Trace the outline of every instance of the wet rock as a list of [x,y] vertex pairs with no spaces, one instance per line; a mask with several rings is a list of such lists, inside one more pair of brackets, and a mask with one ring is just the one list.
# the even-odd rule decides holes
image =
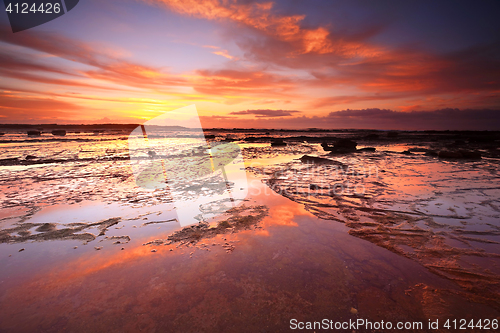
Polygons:
[[339,148],[346,148],[355,149],[357,145],[357,143],[356,142],[349,139],[342,139],[335,141],[334,146],[334,147]]
[[97,246],[93,248],[96,250],[100,250],[104,247],[99,247]]
[[438,154],[439,157],[442,158],[448,158],[457,159],[462,158],[462,157],[461,153],[453,151],[440,151]]
[[356,144],[356,142],[349,139],[340,139],[336,141],[335,141],[333,145],[334,146],[332,146],[327,143],[323,143],[321,144],[324,150],[326,151],[330,151],[331,154],[339,154],[350,153],[356,151],[357,142]]
[[27,155],[25,158],[25,160],[32,160],[38,158],[36,156],[32,155]]
[[401,154],[406,155],[412,155],[412,152],[408,150],[404,150],[406,151],[401,152]]
[[315,184],[310,184],[309,187],[309,189],[314,190],[328,190],[331,188],[327,187],[323,187]]
[[282,139],[276,139],[271,142],[271,147],[274,147],[287,146],[287,143]]
[[412,147],[414,148],[409,148],[408,151],[411,152],[418,152],[427,153],[429,150],[426,148],[416,147]]
[[0,136],[2,136],[6,134],[2,132],[1,133],[0,131]]
[[343,163],[333,160],[325,158],[307,155],[303,155],[299,160],[303,163],[323,164],[334,164],[343,167],[347,167]]
[[53,223],[45,223],[35,229],[38,232],[49,232],[55,230],[56,230],[56,225]]
[[265,206],[250,206],[243,205],[231,208],[225,213],[230,216],[225,220],[219,222],[217,227],[213,228],[207,223],[201,222],[197,225],[189,226],[177,231],[170,235],[164,240],[156,240],[152,242],[148,242],[142,245],[157,244],[162,244],[169,245],[175,243],[179,243],[178,247],[182,245],[188,246],[197,244],[200,240],[215,237],[216,235],[225,233],[248,229],[257,224],[268,215],[268,208]]
[[41,131],[35,130],[29,130],[31,131],[27,131],[27,135],[30,136],[39,136],[41,135]]
[[19,252],[26,251],[24,250],[26,249],[22,248],[17,252]]
[[152,249],[151,252],[153,252],[153,253],[158,251],[156,249]]
[[359,149],[356,151],[361,152],[372,152],[376,151],[376,148],[374,147],[367,147]]
[[433,150],[428,150],[425,154],[425,155],[430,156],[436,157],[438,156],[438,152]]
[[481,154],[480,152],[472,151],[461,150],[459,151],[440,151],[438,154],[439,158],[448,159],[471,159],[476,160],[481,159]]
[[[71,228],[57,229],[55,224],[49,223],[37,224],[39,223],[24,223],[11,228],[0,230],[0,243],[21,243],[29,241],[42,241],[59,239],[60,240],[64,239],[81,240],[89,242],[95,239],[95,235],[91,233],[79,233],[90,226],[85,224]],[[35,230],[40,233],[33,234],[28,231],[32,228],[36,228]]]
[[459,152],[461,153],[464,159],[481,159],[482,156],[480,152],[474,151],[470,151],[460,150]]
[[374,140],[379,139],[379,135],[377,134],[371,133],[373,134],[369,134],[364,137],[365,140]]
[[65,136],[66,134],[66,130],[53,130],[52,133],[52,135],[57,136]]

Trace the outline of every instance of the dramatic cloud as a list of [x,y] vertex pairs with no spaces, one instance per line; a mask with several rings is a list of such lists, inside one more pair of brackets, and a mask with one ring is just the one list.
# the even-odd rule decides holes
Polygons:
[[61,117],[65,117],[70,118],[78,115],[82,108],[78,105],[50,98],[45,98],[27,97],[23,95],[13,94],[8,92],[0,93],[0,116],[1,122],[30,122],[33,120],[41,121],[55,119]]
[[241,95],[256,95],[260,97],[273,96],[290,96],[291,91],[297,86],[296,80],[288,77],[262,71],[223,69],[225,70],[198,70],[201,79],[192,82],[195,90],[202,93],[218,95],[230,94]]
[[236,111],[229,113],[232,115],[253,115],[259,118],[281,117],[286,117],[291,116],[298,113],[302,113],[300,111],[286,110],[279,110],[261,109],[257,109],[259,110],[254,110]]
[[4,75],[25,80],[45,83],[75,86],[97,87],[96,85],[59,79],[47,78],[43,79],[39,76],[25,73],[28,71],[43,71],[47,73],[63,74],[82,78],[87,77],[132,87],[145,88],[186,85],[186,79],[171,75],[156,68],[126,61],[118,58],[111,52],[102,51],[97,45],[92,45],[68,38],[59,34],[35,31],[31,30],[20,34],[12,34],[9,27],[0,25],[0,42],[23,47],[32,50],[92,67],[96,69],[78,70],[59,69],[53,66],[45,65],[22,56],[18,59],[19,54],[14,55],[2,54],[0,60],[7,60],[2,66]]
[[[99,8],[105,18],[92,28],[86,20],[77,21],[68,29],[56,26],[59,21],[14,35],[9,27],[0,24],[0,77],[2,89],[16,93],[32,103],[17,110],[26,116],[32,107],[31,119],[49,117],[51,107],[58,119],[74,117],[71,109],[90,110],[85,119],[102,119],[102,109],[114,119],[149,119],[165,111],[196,103],[202,118],[218,127],[318,127],[411,128],[459,128],[484,126],[491,129],[494,124],[483,120],[488,116],[498,119],[496,111],[500,106],[500,44],[496,35],[480,25],[471,26],[469,37],[456,31],[463,22],[460,15],[450,12],[451,21],[446,18],[449,29],[433,29],[444,24],[431,16],[424,22],[413,12],[411,4],[399,3],[388,14],[383,3],[370,13],[351,2],[340,5],[320,0],[315,5],[285,1],[220,0],[142,0],[126,4],[114,0]],[[14,117],[13,104],[5,96],[0,99],[2,121]],[[329,113],[347,108],[370,111],[362,116],[353,111]],[[389,17],[396,18],[407,30],[400,33]],[[458,107],[463,110],[425,112],[420,110],[441,110]],[[428,34],[417,38],[409,32],[420,33],[428,29]],[[108,19],[118,13],[124,20]],[[427,44],[429,36],[435,37],[434,44]],[[89,8],[97,8],[97,3],[89,2]],[[421,4],[430,8],[439,5]],[[152,11],[151,5],[162,8]]]
[[363,109],[361,110],[345,110],[330,113],[326,116],[318,117],[309,117],[305,116],[284,118],[251,119],[227,120],[227,124],[223,119],[218,119],[218,126],[215,126],[209,117],[203,117],[202,122],[205,127],[218,127],[264,128],[290,129],[313,128],[347,129],[412,130],[500,130],[500,110],[476,109],[446,109],[430,111],[418,111],[402,112],[384,109]]
[[235,22],[252,28],[263,33],[274,36],[280,40],[298,45],[297,54],[316,53],[322,54],[336,51],[353,55],[359,52],[357,45],[353,45],[340,41],[333,43],[329,36],[329,31],[322,27],[311,29],[304,28],[300,26],[300,22],[304,19],[305,15],[278,15],[273,13],[273,2],[263,2],[208,0],[144,0],[149,3],[155,3],[165,5],[171,10],[181,14],[212,20],[226,20]]

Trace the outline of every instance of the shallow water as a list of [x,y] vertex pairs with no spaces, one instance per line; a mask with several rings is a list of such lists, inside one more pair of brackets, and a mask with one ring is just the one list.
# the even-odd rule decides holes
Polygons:
[[[1,159],[17,157],[21,162],[27,154],[40,156],[40,163],[0,166],[0,308],[0,331],[182,331],[189,332],[212,331],[288,331],[290,319],[307,320],[344,320],[360,318],[390,321],[423,321],[438,318],[495,318],[499,317],[500,235],[500,188],[498,184],[498,160],[490,159],[468,162],[448,161],[417,154],[407,156],[396,153],[412,146],[408,143],[382,144],[373,152],[327,157],[319,144],[299,142],[283,147],[271,147],[269,143],[240,143],[250,183],[248,199],[237,204],[244,207],[266,207],[267,216],[236,225],[251,210],[231,211],[207,222],[214,226],[228,220],[232,228],[208,229],[192,242],[168,237],[182,228],[176,220],[175,204],[166,190],[147,190],[136,186],[129,161],[121,158],[128,154],[127,142],[118,135],[93,137],[88,141],[46,141],[21,144],[3,143]],[[297,159],[306,154],[324,157],[344,164],[306,164]]]

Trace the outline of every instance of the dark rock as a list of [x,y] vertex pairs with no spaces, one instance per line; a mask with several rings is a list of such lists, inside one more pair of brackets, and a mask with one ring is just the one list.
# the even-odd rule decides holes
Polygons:
[[427,153],[428,151],[428,149],[426,148],[417,147],[413,147],[413,148],[408,149],[408,151],[413,152],[420,152]]
[[41,131],[33,130],[29,130],[31,131],[27,131],[27,135],[30,136],[39,136],[41,135]]
[[379,139],[379,135],[377,134],[371,133],[373,134],[369,134],[364,137],[364,139],[369,140],[374,140]]
[[0,136],[2,136],[6,134],[2,132],[1,133],[0,131]]
[[328,190],[331,188],[327,187],[323,187],[315,184],[310,184],[309,187],[309,189],[314,190]]
[[438,156],[438,152],[433,150],[429,150],[424,154],[428,156],[432,156],[436,157]]
[[440,151],[438,156],[441,158],[450,159],[469,159],[478,160],[482,157],[480,152],[474,151],[461,150],[459,151]]
[[28,155],[24,158],[27,160],[32,160],[38,158],[36,156],[32,155]]
[[303,163],[325,164],[333,164],[338,165],[342,167],[346,167],[343,163],[333,160],[325,158],[307,155],[303,155],[299,160]]
[[357,145],[358,144],[354,141],[347,139],[340,139],[335,142],[334,145],[335,148],[346,148],[355,149]]
[[412,152],[408,150],[401,152],[401,154],[406,155],[412,155]]
[[284,139],[276,139],[271,142],[271,147],[274,147],[287,146],[287,143],[282,140]]
[[470,151],[460,150],[459,152],[461,153],[464,159],[481,159],[481,153],[476,151]]
[[399,133],[395,131],[389,131],[387,134],[388,137],[390,138],[394,138],[399,136]]
[[376,151],[376,148],[374,147],[367,147],[359,149],[356,151],[361,152],[372,152]]
[[52,133],[52,135],[57,136],[65,136],[66,134],[66,130],[53,130]]
[[325,142],[321,144],[321,145],[325,151],[330,151],[331,154],[342,154],[354,152],[356,151],[357,142],[347,139],[340,139],[336,141],[335,141],[333,145],[334,146],[332,146]]
[[445,158],[458,159],[462,158],[462,154],[458,152],[452,151],[441,151],[438,153],[438,157],[441,158]]
[[496,135],[488,133],[477,133],[477,134],[468,138],[468,141],[471,143],[492,143],[499,139],[498,135]]

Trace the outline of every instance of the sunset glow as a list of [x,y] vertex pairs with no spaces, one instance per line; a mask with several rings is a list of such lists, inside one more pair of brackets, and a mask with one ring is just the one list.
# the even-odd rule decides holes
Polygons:
[[[466,129],[477,112],[486,112],[498,120],[500,81],[498,22],[494,14],[499,3],[486,1],[469,8],[464,3],[440,2],[391,3],[386,6],[367,1],[328,4],[324,1],[302,2],[275,1],[181,0],[108,1],[86,0],[66,15],[38,27],[12,34],[5,14],[0,20],[0,123],[141,123],[164,112],[195,103],[206,127],[276,127],[280,128],[325,127],[341,128],[352,127],[353,115],[346,116],[344,109],[365,113],[367,117],[357,118],[354,127],[388,129]],[[422,119],[435,110],[461,109],[463,117],[447,128],[446,121],[409,126],[403,121],[369,121],[370,116],[377,120],[380,112],[419,112]],[[498,129],[489,120],[469,129]]]

